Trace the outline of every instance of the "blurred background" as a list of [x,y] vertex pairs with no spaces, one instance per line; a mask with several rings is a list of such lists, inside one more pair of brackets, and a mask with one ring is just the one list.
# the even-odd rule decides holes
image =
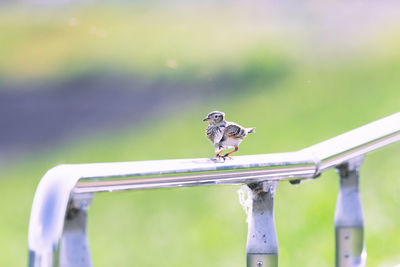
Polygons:
[[[400,4],[396,1],[298,1],[288,0],[258,1],[254,0],[192,1],[169,0],[165,1],[114,1],[36,0],[16,1],[0,0],[0,212],[0,266],[27,266],[27,232],[31,205],[37,184],[46,171],[57,164],[204,157],[214,157],[213,147],[204,136],[206,125],[201,119],[211,110],[223,110],[228,119],[248,127],[257,127],[257,133],[247,138],[237,155],[295,151],[399,111],[400,98]],[[247,223],[237,195],[238,185],[97,194],[90,209],[89,234],[94,266],[244,266]],[[295,186],[285,183],[279,185],[276,197],[276,217],[280,266],[334,266],[334,237],[333,218],[338,187],[337,175],[332,169],[318,179]],[[392,266],[400,263],[400,212],[400,167],[400,144],[395,144],[367,156],[361,170],[361,190],[365,216],[368,266]]]

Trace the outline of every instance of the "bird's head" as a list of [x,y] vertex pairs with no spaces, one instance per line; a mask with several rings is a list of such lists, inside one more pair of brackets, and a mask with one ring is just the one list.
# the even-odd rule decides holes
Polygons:
[[210,112],[203,120],[203,121],[207,121],[211,124],[213,125],[217,125],[224,121],[225,113],[218,111],[212,111],[214,112]]

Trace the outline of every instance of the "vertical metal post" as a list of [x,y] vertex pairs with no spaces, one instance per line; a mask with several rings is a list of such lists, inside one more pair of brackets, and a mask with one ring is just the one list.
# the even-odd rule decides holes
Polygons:
[[59,267],[91,267],[92,265],[87,232],[87,209],[92,200],[92,194],[86,194],[84,195],[74,195],[71,202],[68,207],[65,219],[63,233],[59,250]]
[[359,157],[336,167],[336,169],[340,177],[340,185],[334,219],[336,247],[336,266],[339,267],[365,266],[366,258],[364,235],[364,222],[361,202],[359,190],[359,168],[363,161],[363,157]]
[[278,181],[268,181],[256,184],[249,184],[248,186],[251,190],[248,197],[250,202],[248,213],[248,225],[247,248],[247,267],[278,267],[278,244],[275,226],[274,215],[274,194],[277,187]]

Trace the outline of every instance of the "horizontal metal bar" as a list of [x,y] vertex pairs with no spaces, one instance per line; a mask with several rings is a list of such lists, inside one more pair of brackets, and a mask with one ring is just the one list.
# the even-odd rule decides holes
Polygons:
[[[154,188],[224,184],[239,184],[269,180],[302,179],[311,178],[328,169],[354,158],[400,140],[400,112],[390,116],[297,152],[253,155],[247,156],[239,156],[227,161],[212,159],[168,160],[116,163],[70,165],[73,170],[81,175],[81,179],[74,189],[74,193],[80,193],[131,190]],[[119,177],[118,179],[105,181],[84,181],[84,179],[97,178]],[[120,176],[133,177],[121,180]],[[246,169],[246,171],[233,171],[239,169]],[[142,178],[137,178],[137,176],[149,176]],[[211,171],[220,171],[215,173],[208,173]],[[165,175],[182,174],[171,176]]]
[[302,150],[304,152],[312,154],[320,162],[319,171],[322,172],[327,169],[337,166],[351,159],[365,154],[400,140],[400,112],[368,124],[338,136],[312,146]]
[[[135,190],[140,189],[169,187],[192,186],[220,184],[240,184],[260,181],[268,179],[275,180],[294,178],[309,178],[314,176],[316,171],[315,166],[315,162],[302,153],[281,153],[279,154],[271,154],[247,156],[239,156],[231,161],[217,161],[210,159],[195,159],[183,163],[180,161],[167,161],[154,163],[151,173],[143,171],[131,171],[129,176],[133,176],[150,175],[150,177],[123,179],[102,181],[88,181],[81,179],[74,189],[73,193],[89,193],[105,191]],[[184,173],[180,175],[165,176],[165,174],[170,174],[171,167],[174,171],[171,173]],[[238,169],[247,169],[245,170],[235,171]],[[132,168],[128,164],[126,168]],[[119,166],[116,170],[122,170]],[[143,162],[143,164],[148,164],[148,162]],[[136,170],[140,168],[133,168]]]

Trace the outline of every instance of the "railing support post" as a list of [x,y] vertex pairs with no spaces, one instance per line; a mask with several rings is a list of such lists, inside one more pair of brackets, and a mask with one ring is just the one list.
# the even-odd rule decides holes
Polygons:
[[364,236],[364,222],[361,202],[359,190],[359,168],[363,161],[363,157],[358,157],[336,167],[336,169],[340,177],[340,185],[334,219],[336,247],[336,266],[339,267],[365,266],[366,256]]
[[92,200],[92,194],[82,194],[80,195],[74,195],[71,202],[68,206],[64,224],[63,234],[61,240],[59,256],[59,267],[91,267],[92,263],[91,258],[87,233],[87,210]]
[[248,211],[248,225],[247,248],[247,267],[278,267],[278,244],[275,226],[274,215],[274,194],[277,187],[278,181],[268,181],[260,183],[247,185],[250,189],[248,197],[249,204]]

